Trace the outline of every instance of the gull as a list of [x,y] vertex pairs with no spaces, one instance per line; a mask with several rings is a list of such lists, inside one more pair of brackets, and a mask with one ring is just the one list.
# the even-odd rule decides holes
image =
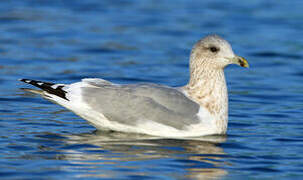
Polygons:
[[20,81],[30,84],[39,88],[39,90],[23,88],[23,90],[38,94],[44,98],[60,105],[70,110],[81,117],[100,130],[146,134],[154,136],[169,137],[192,137],[210,135],[219,135],[226,134],[228,123],[228,94],[226,82],[224,74],[224,68],[230,64],[235,64],[245,67],[249,67],[247,60],[242,57],[235,55],[229,43],[218,35],[208,35],[197,42],[191,50],[189,66],[190,70],[190,78],[187,84],[181,87],[171,87],[163,85],[149,83],[129,84],[125,85],[112,83],[103,79],[93,78],[87,78],[75,83],[69,84],[58,84],[27,79],[20,79]]

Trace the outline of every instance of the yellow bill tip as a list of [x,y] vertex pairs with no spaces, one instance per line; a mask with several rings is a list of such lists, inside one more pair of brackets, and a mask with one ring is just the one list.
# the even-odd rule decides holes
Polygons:
[[238,56],[237,59],[237,64],[238,64],[242,67],[249,68],[249,64],[247,60],[245,58]]

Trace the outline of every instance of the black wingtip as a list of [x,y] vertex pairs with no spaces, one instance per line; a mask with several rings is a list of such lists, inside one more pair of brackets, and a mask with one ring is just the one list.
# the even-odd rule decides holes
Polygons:
[[18,81],[21,81],[27,83],[26,81],[31,81],[28,79],[18,79]]
[[19,79],[19,81],[21,81],[25,83],[30,84],[43,90],[44,91],[49,92],[47,93],[53,94],[62,98],[68,100],[66,97],[66,90],[65,92],[62,88],[65,86],[59,86],[53,87],[54,83],[45,82],[41,81],[26,79]]

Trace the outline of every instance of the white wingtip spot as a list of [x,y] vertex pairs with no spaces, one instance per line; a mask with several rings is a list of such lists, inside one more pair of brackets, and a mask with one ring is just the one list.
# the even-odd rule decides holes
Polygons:
[[42,82],[36,84],[40,85],[39,86],[43,85],[45,83],[40,83]]
[[56,85],[52,85],[51,88],[56,89],[59,87],[57,86],[64,86],[64,84],[54,84]]
[[32,81],[28,80],[25,80],[26,83],[30,83]]

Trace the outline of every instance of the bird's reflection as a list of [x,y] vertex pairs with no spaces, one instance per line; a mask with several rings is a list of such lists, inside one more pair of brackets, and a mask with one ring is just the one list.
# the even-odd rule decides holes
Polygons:
[[[111,178],[118,177],[118,172],[105,172],[100,166],[114,165],[116,168],[123,169],[120,173],[126,173],[129,169],[141,169],[145,166],[161,173],[163,169],[172,169],[171,174],[175,174],[175,176],[180,176],[177,171],[186,171],[182,174],[183,178],[205,179],[216,178],[220,178],[228,173],[223,168],[219,168],[223,166],[222,158],[225,154],[222,148],[217,145],[226,141],[226,136],[211,136],[187,139],[166,139],[137,134],[129,134],[114,132],[107,132],[95,131],[94,133],[90,133],[69,135],[64,140],[67,147],[64,148],[64,159],[68,160],[76,165],[90,165],[91,167],[89,173],[81,175],[82,177],[91,176],[97,176]],[[149,167],[148,162],[153,161]],[[147,170],[144,175],[149,174]],[[130,171],[134,174],[134,170]]]

